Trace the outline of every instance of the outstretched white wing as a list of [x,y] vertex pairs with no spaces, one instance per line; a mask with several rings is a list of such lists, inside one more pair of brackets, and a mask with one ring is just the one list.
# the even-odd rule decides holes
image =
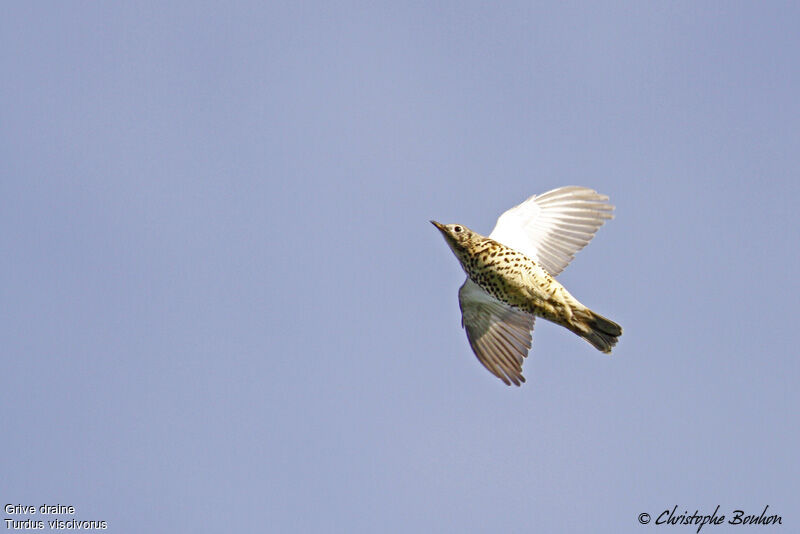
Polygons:
[[462,324],[466,330],[471,347],[481,363],[491,372],[509,386],[512,382],[517,386],[526,381],[522,375],[522,364],[531,346],[532,331],[534,324],[534,316],[522,311],[514,309],[491,296],[468,278],[459,290],[459,301],[462,314]]
[[577,252],[587,245],[601,225],[608,219],[613,218],[612,212],[614,207],[607,203],[608,197],[588,188],[576,186],[568,186],[552,190],[537,196],[533,196],[502,214],[489,237],[528,256],[536,261],[552,275],[556,276],[567,266]]

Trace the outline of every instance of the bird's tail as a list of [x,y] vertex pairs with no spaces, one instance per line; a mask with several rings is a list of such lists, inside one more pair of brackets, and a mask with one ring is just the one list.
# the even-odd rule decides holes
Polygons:
[[571,330],[583,338],[598,350],[605,353],[610,353],[612,349],[618,342],[618,338],[622,333],[622,329],[620,325],[602,316],[591,311],[590,308],[583,307],[573,310],[574,317]]

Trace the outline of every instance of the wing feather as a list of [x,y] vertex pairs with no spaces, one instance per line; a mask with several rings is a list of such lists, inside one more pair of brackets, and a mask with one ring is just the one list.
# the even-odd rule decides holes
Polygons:
[[491,296],[468,278],[459,290],[459,301],[462,313],[462,323],[466,331],[469,342],[479,361],[492,373],[508,385],[514,384],[518,386],[526,380],[522,375],[522,364],[531,346],[532,331],[534,324],[534,316],[512,308]]
[[612,212],[614,207],[607,202],[608,197],[588,188],[576,186],[567,186],[533,196],[502,214],[489,237],[524,254],[538,262],[552,275],[557,275],[571,262],[575,254],[587,245],[606,220],[613,218]]

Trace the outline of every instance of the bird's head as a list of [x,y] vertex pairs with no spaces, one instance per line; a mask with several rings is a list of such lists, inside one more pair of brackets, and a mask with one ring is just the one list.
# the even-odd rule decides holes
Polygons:
[[457,224],[450,224],[444,225],[435,221],[430,221],[442,234],[445,240],[452,250],[459,258],[466,253],[472,243],[481,239],[482,237],[463,225]]

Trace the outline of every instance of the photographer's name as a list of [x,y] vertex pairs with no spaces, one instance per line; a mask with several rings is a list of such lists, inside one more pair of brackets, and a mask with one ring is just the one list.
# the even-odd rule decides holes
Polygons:
[[[725,514],[719,514],[720,506],[718,505],[712,514],[704,515],[697,510],[690,515],[688,510],[679,515],[677,504],[671,509],[666,509],[655,518],[654,525],[697,525],[697,534],[706,525],[719,525],[725,523],[732,525],[782,525],[782,517],[777,514],[769,514],[769,505],[766,505],[759,515],[749,514],[742,510],[734,510],[728,518]],[[641,518],[648,514],[640,514],[640,523],[645,524],[650,521],[648,516],[646,521]]]

